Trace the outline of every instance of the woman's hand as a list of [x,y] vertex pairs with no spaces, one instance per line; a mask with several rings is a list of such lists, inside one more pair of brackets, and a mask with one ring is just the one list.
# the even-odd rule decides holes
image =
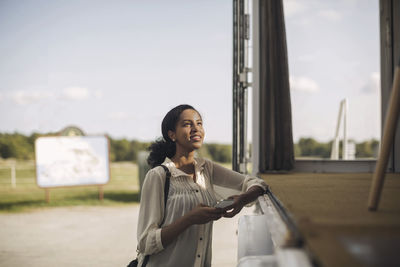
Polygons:
[[229,218],[233,217],[240,212],[243,207],[247,204],[257,199],[259,195],[260,197],[264,192],[262,188],[257,186],[252,186],[247,192],[240,195],[236,195],[229,197],[229,199],[233,199],[235,203],[221,210],[225,211],[224,212],[223,217],[225,217]]
[[223,213],[223,217],[225,217],[229,218],[233,217],[240,212],[243,207],[246,203],[244,203],[243,199],[243,195],[234,195],[232,196],[231,196],[227,199],[233,199],[234,201],[235,202],[231,205],[226,207],[227,208],[220,209]]
[[203,224],[207,223],[211,221],[220,219],[224,213],[223,210],[212,207],[207,206],[203,204],[199,204],[199,205],[174,222],[162,228],[161,237],[162,243],[164,247],[174,241],[180,233],[181,233],[185,230],[192,225],[197,224]]
[[224,211],[223,210],[212,207],[207,206],[203,204],[200,204],[197,206],[188,213],[189,219],[192,225],[193,224],[203,224],[207,223],[211,221],[220,219],[224,213]]

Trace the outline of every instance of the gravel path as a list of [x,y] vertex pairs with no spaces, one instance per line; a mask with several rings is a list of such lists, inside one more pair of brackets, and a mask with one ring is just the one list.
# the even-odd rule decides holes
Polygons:
[[[96,266],[100,267],[125,266],[134,257],[137,243],[136,238],[137,217],[140,205],[130,205],[115,207],[80,207],[54,208],[21,213],[0,214],[0,266],[14,266],[51,267],[55,266],[66,267]],[[251,208],[247,208],[233,219],[224,218],[214,223],[213,250],[213,266],[220,267],[236,267],[237,243],[237,222],[240,215],[250,213]]]

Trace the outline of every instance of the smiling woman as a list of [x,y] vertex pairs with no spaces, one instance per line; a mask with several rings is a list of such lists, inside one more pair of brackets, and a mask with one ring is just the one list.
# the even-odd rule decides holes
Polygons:
[[[203,125],[201,117],[199,113],[193,109],[186,109],[181,113],[178,123],[177,121],[175,132],[171,130],[168,131],[168,135],[172,141],[176,143],[176,152],[172,160],[176,162],[180,162],[178,156],[183,154],[185,150],[190,150],[199,149],[202,144],[204,136],[204,132]],[[181,166],[177,166],[178,168]]]
[[[164,118],[161,125],[163,138],[151,145],[148,161],[153,168],[146,175],[142,188],[138,224],[138,252],[139,266],[211,266],[212,222],[223,217],[232,217],[239,213],[243,206],[253,201],[267,189],[265,182],[258,178],[245,175],[232,171],[206,159],[195,157],[195,151],[201,148],[205,134],[202,117],[196,109],[189,105],[179,105],[168,112]],[[230,196],[231,203],[222,207],[214,207],[219,199],[217,193],[213,190],[215,185],[237,190],[242,194]]]

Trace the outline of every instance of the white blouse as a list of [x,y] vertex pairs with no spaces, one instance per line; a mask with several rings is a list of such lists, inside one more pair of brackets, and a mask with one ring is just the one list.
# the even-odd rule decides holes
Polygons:
[[[267,186],[263,180],[258,178],[240,174],[207,160],[200,158],[195,158],[195,165],[196,183],[191,176],[176,168],[174,163],[167,157],[163,164],[168,167],[171,173],[169,192],[165,212],[164,208],[164,187],[166,176],[165,170],[159,166],[152,169],[147,173],[142,187],[137,231],[139,256],[139,267],[143,262],[145,255],[150,255],[147,267],[157,266],[174,267],[178,266],[189,267],[211,266],[212,238],[212,222],[199,225],[192,225],[183,232],[171,243],[165,248],[161,241],[161,228],[174,222],[201,203],[210,206],[214,205],[218,199],[214,190],[213,185],[225,187],[245,192],[252,186],[259,186],[265,190]],[[165,215],[164,223],[160,225]]]

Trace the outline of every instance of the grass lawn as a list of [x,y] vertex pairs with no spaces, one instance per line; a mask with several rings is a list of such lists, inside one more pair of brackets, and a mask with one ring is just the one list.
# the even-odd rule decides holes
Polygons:
[[[135,163],[129,162],[119,162],[110,164],[111,176],[109,183],[103,186],[104,196],[103,202],[99,200],[99,186],[63,187],[50,189],[50,202],[46,203],[46,198],[45,189],[39,188],[36,183],[35,165],[33,161],[20,161],[0,160],[0,212],[13,212],[24,211],[32,209],[62,206],[93,205],[98,205],[102,206],[111,205],[125,205],[139,202],[139,180],[138,167]],[[16,187],[13,188],[11,182],[11,166],[15,163],[16,181]],[[231,168],[231,163],[223,163],[222,165],[227,168]]]
[[17,161],[15,166],[16,178],[16,186],[14,189],[11,184],[11,166],[13,162],[4,160],[0,162],[0,212],[10,212],[27,210],[35,208],[39,208],[61,206],[88,205],[121,205],[139,202],[139,187],[138,168],[136,164],[130,162],[110,163],[111,175],[109,183],[103,186],[104,193],[104,197],[103,201],[99,201],[99,190],[98,186],[67,187],[50,189],[50,203],[46,203],[45,190],[36,185],[34,161]]

